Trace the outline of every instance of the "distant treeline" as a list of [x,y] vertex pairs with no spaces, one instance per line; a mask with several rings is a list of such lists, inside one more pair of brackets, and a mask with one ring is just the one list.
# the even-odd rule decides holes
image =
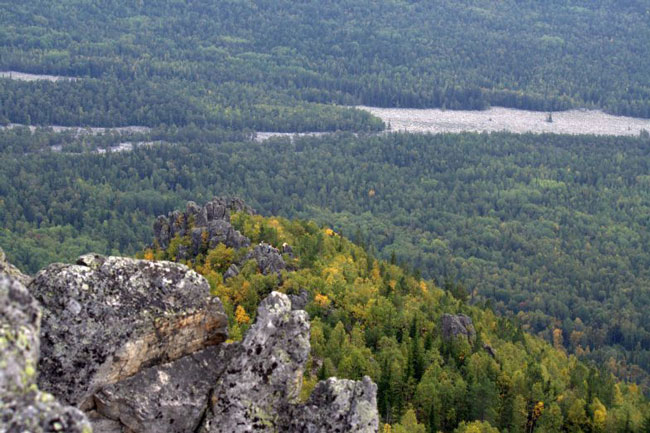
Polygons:
[[387,107],[441,107],[451,109],[482,109],[493,105],[535,110],[553,111],[576,107],[598,107],[617,114],[650,117],[650,31],[648,6],[639,1],[613,2],[608,0],[539,2],[511,0],[495,2],[413,0],[400,2],[366,0],[322,1],[259,0],[247,2],[184,2],[168,0],[82,2],[34,0],[4,4],[0,30],[0,69],[79,77],[83,80],[52,83],[26,83],[0,79],[0,122],[105,126],[135,124],[154,126],[210,126],[240,130],[317,131],[381,129],[382,123],[370,115],[331,105],[346,106],[360,104]]

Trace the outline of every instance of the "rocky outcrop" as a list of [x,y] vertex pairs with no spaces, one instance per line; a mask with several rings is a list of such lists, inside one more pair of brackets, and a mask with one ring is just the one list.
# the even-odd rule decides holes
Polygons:
[[16,267],[10,263],[6,261],[6,257],[4,251],[0,247],[0,274],[4,274],[14,278],[22,284],[26,286],[32,278],[24,274]]
[[[145,369],[124,381],[105,387],[95,395],[95,399],[97,415],[93,419],[96,433],[104,433],[121,432],[114,425],[127,427],[130,431],[145,433],[183,433],[196,431],[203,419],[216,383],[229,363],[229,359],[236,350],[237,344],[213,346],[170,363]],[[104,420],[110,420],[116,423],[108,424]]]
[[444,340],[449,341],[454,338],[461,337],[466,338],[471,345],[475,337],[475,330],[471,318],[465,315],[460,315],[444,314],[441,320],[442,336]]
[[362,433],[378,431],[379,426],[378,421],[376,395],[377,387],[368,377],[364,377],[362,381],[355,381],[332,378],[318,383],[306,404],[297,406],[287,413],[286,431],[297,432],[355,432]]
[[[75,265],[53,264],[37,274],[28,288],[43,305],[43,311],[27,290],[15,279],[0,275],[0,399],[0,431],[17,432],[90,432],[89,416],[95,433],[214,432],[296,432],[323,433],[335,431],[369,433],[377,431],[376,387],[367,377],[360,381],[332,379],[318,383],[307,403],[299,404],[303,373],[309,354],[309,320],[306,312],[299,308],[309,295],[304,291],[292,301],[284,294],[273,292],[259,305],[256,320],[240,343],[218,344],[227,337],[226,320],[219,300],[210,297],[207,281],[184,266],[167,262],[153,262],[90,254],[80,257]],[[58,398],[79,408],[64,406],[36,387],[37,363],[41,370],[38,382]],[[43,354],[39,362],[39,323],[41,316],[40,343]]]
[[240,272],[239,267],[235,264],[231,264],[224,274],[223,277],[223,281],[225,282],[229,279],[237,276]]
[[13,432],[31,432],[36,433],[62,431],[73,433],[90,433],[90,425],[85,416],[78,409],[62,405],[49,394],[39,391],[36,385],[36,370],[39,354],[40,308],[24,286],[21,281],[8,274],[0,273],[0,431]]
[[248,253],[244,258],[242,262],[244,263],[249,260],[255,260],[258,266],[258,270],[264,275],[275,274],[280,276],[282,270],[286,269],[286,264],[279,251],[279,250],[266,243],[261,243],[255,246],[253,250]]
[[54,264],[39,272],[30,284],[29,289],[43,307],[40,372],[39,385],[64,401],[86,410],[94,406],[93,395],[102,388],[130,377],[144,368],[174,360],[225,340],[227,320],[219,299],[210,297],[208,284],[205,279],[183,265],[167,262],[154,262],[115,257],[88,255],[79,258],[76,265]]
[[217,383],[214,393],[209,416],[206,420],[202,431],[211,433],[222,432],[244,432],[253,431],[266,432],[287,431],[279,426],[279,417],[291,403],[295,403],[300,393],[303,370],[309,354],[309,324],[307,313],[303,311],[292,311],[290,302],[287,296],[274,291],[259,305],[256,321],[246,335],[243,341],[238,355],[232,358],[224,374]]
[[207,417],[200,431],[204,433],[257,432],[308,432],[312,433],[345,432],[373,433],[378,431],[378,415],[376,405],[376,385],[367,377],[361,382],[333,378],[319,383],[306,404],[296,404],[302,385],[302,376],[309,353],[309,324],[306,312],[293,309],[289,297],[274,291],[259,306],[255,323],[248,332],[237,352],[231,359],[227,368],[215,387]]
[[235,249],[250,246],[250,240],[234,229],[230,223],[230,212],[245,212],[253,215],[254,211],[238,198],[215,198],[204,206],[199,206],[193,202],[188,202],[184,212],[176,211],[170,213],[166,216],[159,216],[154,224],[154,237],[156,242],[161,248],[166,249],[174,237],[178,236],[182,238],[188,236],[190,240],[190,246],[182,245],[177,254],[178,259],[193,258],[206,248],[213,248],[220,243]]
[[288,295],[292,305],[292,309],[297,310],[304,310],[310,301],[310,296],[308,291],[302,288],[298,294],[294,294]]

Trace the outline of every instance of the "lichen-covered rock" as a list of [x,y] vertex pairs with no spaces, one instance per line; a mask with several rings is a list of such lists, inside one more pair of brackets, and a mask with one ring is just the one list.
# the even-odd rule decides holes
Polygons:
[[225,340],[227,333],[227,320],[219,299],[210,297],[207,281],[183,265],[167,262],[159,262],[93,255],[79,257],[76,265],[53,264],[38,273],[28,287],[43,308],[39,386],[65,402],[87,410],[94,406],[93,394],[104,386],[126,379],[144,368],[174,360]]
[[0,247],[0,274],[5,274],[14,278],[18,280],[22,284],[26,286],[30,281],[31,277],[22,273],[19,269],[12,264],[6,261],[6,257],[4,251]]
[[279,250],[266,243],[261,243],[255,246],[253,250],[251,251],[244,257],[243,262],[250,260],[255,260],[261,273],[265,275],[274,274],[280,276],[282,270],[286,269],[286,264],[279,251]]
[[[96,430],[111,431],[118,431],[123,428],[140,433],[177,433],[194,432],[204,418],[212,392],[218,379],[228,365],[229,359],[236,351],[237,343],[213,346],[169,363],[146,369],[121,382],[107,386],[95,394],[97,417],[91,419]],[[111,420],[117,423],[107,424],[106,420]]]
[[320,433],[336,432],[357,433],[374,433],[378,431],[379,425],[376,397],[377,386],[367,376],[361,381],[356,381],[332,378],[318,383],[307,402],[303,405],[296,406],[285,413],[286,418],[284,431],[291,432]]
[[10,433],[51,433],[55,432],[76,433],[92,433],[91,426],[86,416],[79,409],[69,406],[65,406],[60,403],[50,394],[33,389],[23,394],[10,396],[13,398],[3,397],[0,401],[0,431]]
[[465,315],[460,315],[444,314],[441,319],[442,329],[442,338],[447,341],[460,336],[466,338],[471,343],[475,337],[475,330],[471,318]]
[[279,432],[295,433],[304,432],[313,433],[346,432],[377,433],[379,422],[376,401],[377,386],[367,377],[360,381],[331,379],[318,383],[307,404],[296,404],[302,386],[302,376],[309,352],[309,324],[306,312],[293,309],[289,297],[274,291],[259,305],[256,321],[246,334],[243,341],[232,356],[224,373],[219,379],[212,395],[212,402],[202,427],[199,431],[212,433]]
[[211,408],[201,431],[214,433],[249,432],[265,432],[286,431],[281,424],[281,417],[288,409],[290,404],[296,402],[300,392],[304,367],[310,350],[309,339],[309,323],[307,313],[303,311],[292,311],[291,303],[286,295],[274,291],[259,305],[256,321],[246,334],[239,351],[231,360],[225,372],[219,380],[213,394]]
[[28,432],[38,433],[43,432],[63,431],[73,433],[90,433],[90,426],[85,416],[77,409],[61,405],[51,395],[39,391],[36,386],[36,370],[39,354],[40,307],[19,280],[9,275],[0,273],[0,432]]
[[166,216],[159,216],[154,224],[154,237],[158,245],[164,249],[168,248],[172,239],[177,236],[182,238],[188,236],[190,240],[190,246],[181,248],[177,255],[178,259],[193,258],[206,248],[214,248],[217,244],[222,243],[229,247],[236,249],[249,246],[250,240],[234,229],[230,223],[230,211],[252,213],[254,211],[241,200],[236,198],[215,198],[204,206],[199,206],[193,202],[187,203],[185,212],[175,211],[170,213]]
[[16,392],[21,392],[36,382],[36,370],[39,354],[40,307],[20,281],[6,274],[0,274],[0,390],[1,394]]

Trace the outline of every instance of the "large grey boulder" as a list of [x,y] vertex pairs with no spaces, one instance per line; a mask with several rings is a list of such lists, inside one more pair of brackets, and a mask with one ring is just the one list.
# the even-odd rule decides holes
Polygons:
[[253,215],[254,211],[238,198],[215,198],[202,207],[193,202],[188,202],[184,212],[177,211],[171,212],[166,216],[159,216],[154,224],[154,239],[161,248],[166,249],[174,237],[178,236],[182,238],[188,236],[190,240],[190,248],[184,247],[178,252],[177,259],[184,259],[193,258],[206,248],[213,248],[220,243],[235,249],[250,246],[250,240],[234,229],[230,223],[230,212],[245,212]]
[[471,318],[465,315],[461,315],[443,314],[441,321],[442,329],[442,337],[446,342],[458,337],[465,338],[470,343],[472,343],[475,337],[475,330]]
[[94,406],[93,395],[105,386],[121,381],[148,367],[172,361],[224,341],[227,335],[227,319],[220,301],[210,296],[208,284],[205,279],[183,265],[167,262],[155,262],[116,257],[104,257],[90,254],[79,258],[76,265],[53,264],[38,273],[28,287],[43,307],[39,385],[65,402],[87,410]]
[[226,370],[217,383],[214,392],[209,415],[206,419],[202,431],[214,433],[247,432],[251,431],[262,432],[286,431],[280,427],[280,417],[291,403],[296,402],[300,392],[304,367],[310,351],[308,317],[306,311],[292,311],[290,301],[286,295],[273,291],[259,306],[255,322],[245,336],[238,354],[232,358]]
[[[92,420],[96,433],[118,432],[123,429],[141,433],[177,433],[194,432],[203,420],[217,381],[229,363],[229,359],[236,351],[237,343],[213,346],[169,363],[145,369],[125,380],[105,387],[95,394],[97,416]],[[105,422],[111,420],[112,424]]]
[[49,394],[39,391],[36,385],[36,370],[39,354],[40,308],[20,281],[9,275],[0,272],[0,432],[31,432],[35,433],[63,431],[73,433],[90,433],[90,425],[85,416],[78,409],[61,405]]
[[242,262],[244,263],[249,260],[255,260],[259,270],[263,275],[275,274],[280,276],[282,270],[286,269],[286,264],[279,250],[268,244],[264,243],[260,243],[254,247],[255,248],[245,256]]
[[319,382],[313,391],[307,403],[295,407],[287,412],[286,431],[293,432],[318,433],[335,432],[360,433],[373,433],[378,431],[379,425],[376,396],[377,387],[367,376],[361,381],[356,381],[332,378]]

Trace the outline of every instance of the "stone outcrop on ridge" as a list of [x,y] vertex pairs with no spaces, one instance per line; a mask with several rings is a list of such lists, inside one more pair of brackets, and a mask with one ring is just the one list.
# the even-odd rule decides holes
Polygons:
[[227,335],[227,319],[220,301],[210,296],[209,287],[205,279],[183,265],[169,262],[155,262],[116,257],[104,257],[90,254],[79,258],[76,265],[53,264],[38,273],[28,287],[43,308],[39,385],[67,403],[87,410],[94,406],[93,395],[103,387],[124,380],[144,368],[174,360],[225,340]]

